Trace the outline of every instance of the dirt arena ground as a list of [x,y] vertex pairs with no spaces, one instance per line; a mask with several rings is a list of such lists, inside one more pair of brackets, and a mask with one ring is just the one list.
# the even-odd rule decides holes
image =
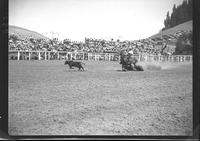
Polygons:
[[[84,61],[86,71],[81,72],[74,70],[69,70],[68,66],[64,66],[64,61],[13,61],[9,60],[9,106],[9,134],[12,135],[186,135],[184,136],[192,135],[192,122],[193,117],[192,112],[192,63],[158,63],[153,65],[141,63],[146,71],[143,72],[122,72],[119,62],[97,61]],[[161,66],[161,70],[157,67],[154,66]]]

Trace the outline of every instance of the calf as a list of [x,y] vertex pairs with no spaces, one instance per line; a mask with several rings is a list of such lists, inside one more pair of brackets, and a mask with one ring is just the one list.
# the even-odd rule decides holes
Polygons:
[[73,61],[71,60],[67,60],[66,62],[65,60],[65,65],[68,64],[69,68],[72,69],[74,68],[72,68],[73,66],[79,68],[80,71],[82,69],[84,72],[84,69],[82,65],[82,64],[86,65],[84,63],[80,62]]

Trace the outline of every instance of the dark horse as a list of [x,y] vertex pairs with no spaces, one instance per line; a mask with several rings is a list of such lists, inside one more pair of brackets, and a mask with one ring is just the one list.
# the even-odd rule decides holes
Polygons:
[[120,53],[120,64],[122,64],[122,71],[128,71],[126,70],[133,71],[143,71],[143,70],[142,66],[138,65],[135,64],[138,62],[137,58],[136,58],[133,56],[129,54],[125,54],[124,50],[123,52],[122,50]]

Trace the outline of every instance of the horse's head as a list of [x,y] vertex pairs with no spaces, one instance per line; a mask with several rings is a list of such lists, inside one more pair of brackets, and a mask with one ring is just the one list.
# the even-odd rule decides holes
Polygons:
[[64,65],[68,64],[68,61],[65,61]]

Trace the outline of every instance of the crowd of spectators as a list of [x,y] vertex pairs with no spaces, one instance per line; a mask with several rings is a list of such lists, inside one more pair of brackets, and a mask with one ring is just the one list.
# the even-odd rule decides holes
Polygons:
[[[85,38],[85,42],[72,41],[69,39],[65,39],[61,41],[56,38],[52,39],[53,40],[47,39],[40,39],[28,38],[22,39],[18,38],[18,36],[13,34],[9,35],[9,50],[13,50],[34,51],[38,50],[45,51],[68,51],[73,52],[73,51],[94,52],[98,53],[109,52],[118,52],[122,50],[131,51],[135,54],[140,54],[138,53],[147,54],[158,55],[163,53],[163,49],[165,45],[171,42],[171,43],[179,37],[184,31],[178,31],[177,33],[168,35],[163,35],[162,39],[161,37],[153,38],[149,38],[140,40],[132,41],[125,41],[115,40],[113,39],[109,40],[99,39]],[[172,54],[175,51],[172,49],[166,49],[166,51]]]

